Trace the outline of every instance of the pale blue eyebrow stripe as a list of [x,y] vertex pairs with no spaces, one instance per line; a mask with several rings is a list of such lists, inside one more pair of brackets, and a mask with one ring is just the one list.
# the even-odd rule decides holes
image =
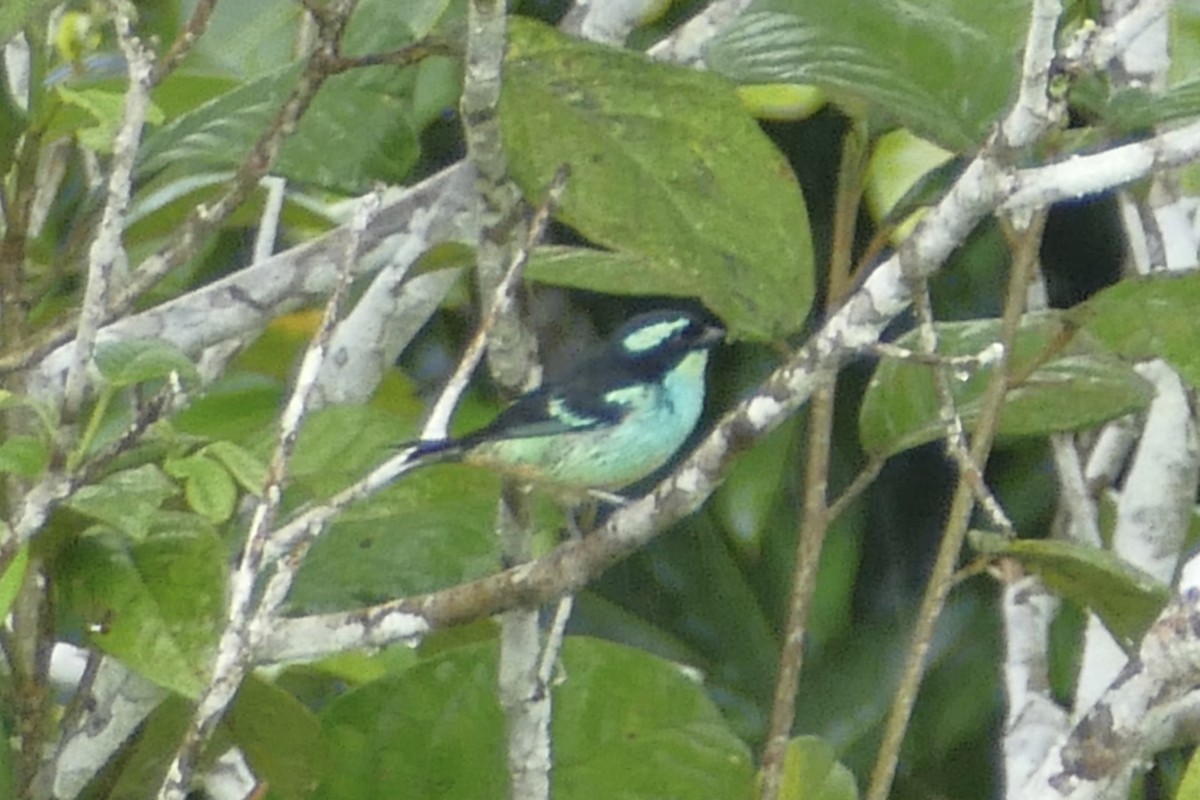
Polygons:
[[623,345],[629,350],[639,352],[651,349],[668,339],[672,334],[688,325],[690,320],[684,318],[661,322],[637,330],[626,336],[622,341]]

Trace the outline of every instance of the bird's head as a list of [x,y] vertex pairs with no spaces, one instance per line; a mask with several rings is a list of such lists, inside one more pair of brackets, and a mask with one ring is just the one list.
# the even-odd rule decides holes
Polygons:
[[689,360],[702,367],[706,360],[707,352],[724,338],[724,331],[720,328],[706,323],[693,314],[677,310],[649,312],[632,318],[617,330],[609,342],[610,357],[616,358],[634,372],[643,375],[664,374],[674,369],[690,355],[695,354],[700,357]]

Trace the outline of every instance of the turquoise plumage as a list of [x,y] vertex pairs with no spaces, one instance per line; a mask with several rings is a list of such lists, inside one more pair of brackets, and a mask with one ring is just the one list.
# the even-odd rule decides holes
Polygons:
[[583,495],[591,491],[615,491],[646,477],[668,462],[692,434],[702,412],[705,393],[705,372],[710,350],[724,337],[722,331],[683,311],[661,311],[637,316],[618,329],[603,349],[580,363],[557,380],[519,398],[487,426],[458,440],[418,442],[411,458],[430,461],[455,460],[483,466],[516,479],[569,495]]

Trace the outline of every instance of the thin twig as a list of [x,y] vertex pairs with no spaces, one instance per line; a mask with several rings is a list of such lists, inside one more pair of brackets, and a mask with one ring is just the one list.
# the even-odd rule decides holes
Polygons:
[[992,344],[975,354],[959,356],[947,356],[937,353],[928,353],[907,349],[891,343],[880,342],[872,345],[870,349],[879,356],[926,366],[946,367],[956,371],[986,367],[994,363],[1003,351],[997,342]]
[[[896,692],[868,789],[867,800],[883,800],[889,795],[901,746],[915,702],[935,624],[951,587],[953,572],[966,532],[974,497],[991,497],[979,476],[978,465],[985,462],[1008,383],[1008,362],[1038,251],[1032,245],[1015,255],[1002,320],[1002,342],[1004,349],[987,385],[972,447],[963,464],[937,558],[923,600],[901,681]],[[1056,24],[1047,18],[1062,14],[1058,0],[1038,0],[1032,12],[1033,18],[1027,35],[1018,101],[1000,126],[1004,138],[994,137],[987,150],[1017,148],[1027,145],[1062,116],[1062,109],[1048,104],[1049,68],[1055,49]],[[918,278],[913,303],[918,306],[927,301],[924,278]],[[943,369],[935,368],[935,379],[943,384],[939,392],[945,395],[949,380]],[[961,424],[950,421],[950,442],[957,442]],[[928,345],[933,329],[922,323],[922,337]],[[997,519],[1007,519],[996,513],[999,503],[989,510]],[[1039,241],[1040,236],[1030,236],[1028,241]]]
[[761,800],[776,800],[780,795],[788,746],[795,715],[795,705],[804,653],[804,642],[812,597],[815,591],[821,552],[830,521],[826,495],[830,462],[835,390],[835,375],[828,375],[823,386],[814,392],[809,409],[808,456],[805,467],[805,489],[802,520],[799,529],[787,623],[779,658],[779,668],[773,695],[769,733],[761,765]]
[[401,67],[410,66],[432,56],[461,56],[461,51],[453,42],[432,38],[427,38],[395,50],[379,53],[366,54],[361,56],[348,56],[336,55],[329,58],[326,64],[330,74],[339,74],[356,69],[379,66],[392,66]]
[[[267,585],[253,624],[252,640],[259,640],[275,622],[274,616],[287,596],[307,549],[331,519],[351,504],[364,499],[415,467],[409,460],[409,451],[402,451],[321,506],[310,509],[270,534],[266,558],[276,562],[276,570]],[[423,427],[422,438],[443,438],[451,415],[481,358],[487,342],[487,335],[501,309],[512,301],[512,294],[518,284],[534,243],[539,241],[565,189],[568,172],[564,167],[557,173],[544,201],[531,220],[524,243],[491,300],[488,310],[453,374],[434,404],[434,411]]]
[[177,374],[171,373],[160,390],[153,396],[139,403],[132,421],[115,439],[94,452],[90,452],[72,476],[72,482],[77,485],[86,485],[118,456],[128,451],[141,441],[149,429],[165,415],[181,407],[186,401],[186,394]]
[[[305,354],[291,397],[280,418],[278,439],[261,498],[255,509],[241,557],[231,577],[226,628],[220,639],[213,675],[201,696],[191,723],[163,781],[159,794],[160,800],[177,800],[186,794],[199,750],[208,740],[242,682],[250,655],[249,631],[253,605],[253,591],[261,572],[264,554],[272,525],[282,498],[282,486],[290,457],[330,335],[348,291],[353,257],[347,257],[340,265],[337,283],[327,305],[321,326]],[[325,78],[318,67],[321,55],[336,51],[342,32],[356,1],[344,0],[327,9],[321,21],[321,42],[291,99],[279,117],[291,114],[297,119]],[[277,146],[282,142],[282,127],[263,135],[259,143],[262,147]],[[266,170],[266,163],[254,166],[248,161],[245,168]],[[358,237],[350,234],[354,248],[352,256],[357,254]]]
[[829,507],[828,514],[831,521],[838,519],[844,514],[854,500],[872,484],[887,463],[886,459],[873,456]]
[[[27,126],[19,138],[12,156],[12,165],[0,191],[4,224],[0,236],[0,338],[4,348],[12,348],[25,341],[28,322],[24,294],[27,290],[26,264],[29,245],[35,240],[36,234],[33,225],[40,187],[39,173],[47,130],[45,123]],[[37,25],[27,26],[25,34],[28,38],[26,57],[13,59],[9,64],[8,80],[18,79],[14,87],[24,98],[27,110],[33,115],[40,116],[46,94],[44,83],[48,46],[44,29]]]
[[154,66],[150,79],[151,86],[157,86],[170,74],[189,53],[199,39],[204,35],[216,6],[217,0],[197,0],[191,16],[187,24],[180,32],[175,40]]
[[276,176],[265,176],[260,183],[266,190],[266,196],[254,242],[252,264],[258,264],[269,258],[274,252],[277,234],[285,197],[287,184],[286,179]]
[[[470,376],[481,359],[487,340],[486,332],[497,314],[496,308],[510,301],[508,297],[520,278],[532,245],[542,234],[553,210],[561,199],[568,173],[565,168],[560,170],[547,193],[547,198],[534,216],[528,231],[527,247],[521,248],[506,277],[498,287],[488,311],[450,379],[434,404],[434,409],[422,430],[422,439],[444,439],[450,415],[469,382]],[[397,453],[359,480],[320,505],[309,508],[287,522],[272,533],[265,557],[269,560],[284,558],[302,549],[321,532],[329,521],[351,505],[373,495],[419,465],[411,461],[411,450],[405,450]]]
[[93,701],[92,693],[105,656],[98,650],[93,649],[88,651],[88,657],[82,674],[73,694],[64,709],[59,724],[60,736],[52,755],[41,767],[38,782],[48,785],[52,782],[52,777],[57,770],[67,746],[90,710],[89,706]]
[[[947,451],[958,467],[960,476],[968,481],[975,495],[975,500],[997,528],[1007,536],[1015,536],[1014,526],[984,479],[981,462],[974,459],[970,454],[961,418],[955,409],[949,370],[943,367],[933,370],[934,383],[938,398],[939,413],[946,428],[945,442]],[[1037,261],[1037,251],[1047,215],[1043,212],[1035,216],[1019,239],[1013,257],[1013,269],[1031,276]],[[932,311],[927,292],[921,292],[914,304],[925,335],[930,336],[933,330]],[[1025,289],[1023,285],[1020,301],[1023,308]],[[1009,351],[1002,346],[1000,352],[1007,356]],[[1014,381],[1011,376],[1007,380],[1010,384]],[[1011,340],[1006,347],[1011,348]]]
[[556,606],[555,611],[545,637],[537,673],[539,686],[549,687],[553,681],[555,668],[560,657],[566,630],[574,605],[574,595],[569,595],[560,599]]
[[1059,486],[1058,500],[1060,513],[1065,516],[1064,532],[1068,540],[1098,548],[1103,546],[1099,527],[1098,510],[1084,478],[1074,435],[1069,433],[1059,433],[1051,436],[1051,445]]
[[[567,628],[574,606],[574,595],[564,595],[557,603],[550,623],[547,629],[537,672],[538,685],[548,691],[553,681],[556,667],[559,662]],[[580,539],[581,535],[574,525],[571,525],[573,539]]]
[[104,320],[111,293],[119,290],[115,277],[128,259],[121,240],[132,190],[133,169],[150,102],[152,55],[132,32],[132,20],[135,13],[128,0],[113,0],[114,19],[119,42],[127,62],[129,85],[125,94],[122,121],[113,143],[113,154],[104,210],[89,252],[87,280],[75,335],[77,343],[74,359],[68,370],[62,405],[65,418],[72,419],[81,406],[88,381],[85,374],[94,356],[97,332]]
[[[781,792],[787,751],[795,714],[795,700],[803,664],[804,640],[825,537],[832,520],[827,496],[835,411],[836,372],[822,375],[810,403],[808,421],[808,456],[805,468],[805,491],[795,559],[793,585],[773,701],[767,741],[762,760],[760,797],[764,800],[776,800]],[[866,137],[863,131],[853,127],[844,136],[838,176],[827,308],[836,308],[849,291],[856,223],[861,202],[866,162]]]
[[565,165],[558,170],[542,204],[536,210],[525,233],[525,240],[517,250],[504,276],[494,288],[491,302],[476,331],[445,388],[431,408],[421,433],[421,439],[446,439],[452,413],[487,348],[490,335],[501,316],[511,310],[515,292],[534,246],[540,240],[551,217],[561,201],[570,172]]
[[[263,493],[275,502],[261,504],[256,508],[246,549],[251,561],[249,566],[251,581],[246,588],[252,589],[261,573],[265,554],[271,540],[286,469],[303,417],[308,413],[322,365],[328,356],[329,347],[352,283],[353,267],[360,254],[362,235],[380,204],[380,191],[376,190],[361,199],[354,215],[353,223],[347,230],[345,247],[339,263],[338,280],[326,306],[320,326],[309,346],[301,365],[291,399],[281,418],[279,443],[271,466],[269,482]],[[253,649],[254,629],[262,620],[272,615],[283,602],[303,559],[304,549],[294,548],[287,558],[275,564],[275,570],[248,624],[251,631],[247,648]]]
[[[980,465],[986,463],[1008,386],[1008,363],[1022,315],[1027,286],[1036,260],[1038,240],[1045,215],[1029,232],[1030,245],[1014,254],[1001,324],[1002,356],[994,367],[983,397],[980,415],[974,430],[971,444],[955,490],[942,539],[921,605],[900,681],[895,693],[872,774],[866,800],[885,800],[890,792],[901,747],[916,700],[936,624],[954,582],[954,572],[968,528],[975,499],[983,495],[978,488],[982,480]],[[948,385],[949,378],[943,369],[935,368],[935,374]],[[952,426],[961,432],[961,419],[951,410],[951,414],[958,422]],[[914,304],[921,304],[922,290],[914,295]]]

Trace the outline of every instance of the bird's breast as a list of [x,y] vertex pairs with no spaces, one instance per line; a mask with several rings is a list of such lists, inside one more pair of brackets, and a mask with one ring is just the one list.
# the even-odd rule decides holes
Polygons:
[[646,477],[667,463],[686,441],[698,422],[704,402],[704,374],[707,352],[699,351],[686,355],[659,383],[634,384],[611,390],[602,396],[604,402],[622,410],[617,422],[571,432],[487,441],[471,449],[463,460],[482,465],[524,481],[549,484],[569,491],[593,489],[620,489]]

